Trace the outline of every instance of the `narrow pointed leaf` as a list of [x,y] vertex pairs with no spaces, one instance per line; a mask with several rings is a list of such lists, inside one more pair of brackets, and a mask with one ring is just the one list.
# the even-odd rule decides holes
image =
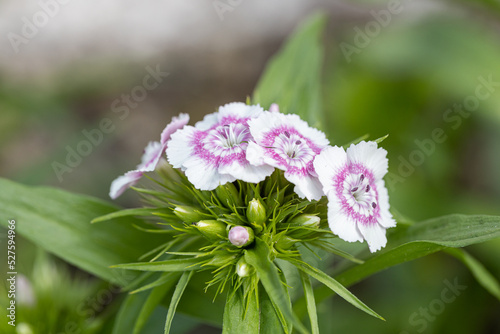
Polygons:
[[228,293],[224,312],[223,323],[223,334],[230,334],[234,333],[243,334],[254,334],[259,333],[259,309],[255,294],[253,293],[249,294],[248,298],[249,298],[248,304],[244,297],[243,289],[241,287],[233,293]]
[[[387,268],[419,258],[451,247],[453,248],[462,247],[491,240],[500,237],[500,217],[496,216],[452,214],[445,216],[434,218],[407,226],[398,227],[398,231],[389,237],[386,248],[372,255],[362,264],[349,267],[334,277],[341,283],[347,287]],[[332,295],[332,291],[322,286],[315,289],[315,296],[318,303]],[[305,300],[301,299],[295,303],[295,309],[299,315],[305,314],[306,310]]]
[[168,311],[166,320],[164,334],[169,334],[171,325],[178,304],[187,285],[193,274],[191,270],[190,272],[184,272],[178,282],[173,295]]
[[171,290],[175,283],[179,279],[180,273],[167,273],[162,276],[167,276],[164,280],[163,284],[157,286],[151,290],[147,299],[143,305],[141,310],[138,316],[133,329],[133,334],[140,334],[142,329],[153,312],[158,305],[160,305],[163,299],[170,290]]
[[498,281],[480,262],[467,252],[461,249],[446,249],[445,251],[458,259],[466,265],[476,279],[490,294],[494,296],[500,301],[500,285]]
[[268,108],[273,103],[277,103],[280,107],[280,112],[297,114],[312,126],[319,127],[324,126],[324,117],[321,104],[321,71],[324,51],[321,41],[321,36],[326,20],[325,15],[315,15],[309,19],[294,32],[280,52],[274,56],[267,66],[254,92],[253,103],[260,103],[264,108]]
[[112,334],[131,334],[134,327],[135,321],[142,308],[144,304],[148,298],[149,294],[148,292],[144,292],[138,294],[128,295],[122,303],[114,324],[113,330]]
[[151,234],[139,231],[131,225],[135,224],[146,228],[147,224],[133,217],[119,218],[104,224],[90,225],[90,221],[96,217],[116,212],[118,208],[101,200],[86,196],[78,195],[52,188],[24,186],[8,180],[0,179],[0,202],[2,206],[0,213],[0,225],[6,226],[9,219],[16,219],[16,232],[42,248],[54,254],[70,263],[103,279],[121,285],[125,285],[131,282],[136,275],[132,272],[128,273],[115,269],[111,269],[110,265],[136,261],[143,254],[155,247],[169,240],[172,236]]
[[316,279],[325,285],[344,299],[359,309],[371,315],[380,319],[386,320],[383,318],[362,302],[341,284],[337,281],[320,270],[309,265],[304,262],[300,261],[290,258],[288,261],[292,263],[300,270],[312,277]]
[[300,275],[304,292],[304,296],[306,301],[309,318],[311,324],[311,328],[312,334],[319,334],[319,329],[317,313],[316,305],[314,296],[314,292],[309,276],[303,271],[299,270]]
[[[127,209],[114,212],[98,217],[94,218],[91,222],[92,224],[102,222],[110,221],[117,218],[127,217],[134,216],[151,216],[155,213],[164,211],[166,210],[160,210],[156,208],[134,208],[130,209]],[[167,211],[171,213],[171,210]]]
[[202,257],[198,258],[176,259],[162,261],[121,264],[113,266],[114,268],[118,268],[131,270],[150,271],[173,272],[178,271],[192,271],[201,269],[202,263],[207,260]]
[[260,319],[260,329],[259,334],[281,334],[285,333],[284,329],[280,320],[280,318],[273,304],[263,286],[259,284],[259,297]]
[[[253,249],[245,250],[245,260],[256,269],[256,271],[260,280],[271,300],[281,311],[284,317],[288,321],[292,321],[293,325],[302,333],[306,333],[307,331],[301,322],[293,312],[290,305],[285,288],[283,285],[278,273],[278,270],[273,262],[269,259],[270,251],[266,243],[257,237],[255,241],[256,245]],[[285,330],[289,330],[286,327]]]

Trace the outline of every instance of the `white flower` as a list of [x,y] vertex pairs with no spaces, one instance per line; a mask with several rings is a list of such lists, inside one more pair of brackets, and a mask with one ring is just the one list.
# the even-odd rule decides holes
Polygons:
[[205,116],[203,120],[192,126],[187,126],[173,135],[166,150],[168,161],[176,168],[182,168],[190,182],[199,190],[213,190],[218,186],[238,179],[246,182],[257,183],[263,180],[275,170],[269,166],[255,167],[246,160],[246,148],[253,139],[247,125],[250,119],[261,114],[263,110],[259,105],[247,105],[238,102],[224,105],[216,112]]
[[167,142],[172,134],[179,129],[185,126],[189,121],[189,115],[181,113],[178,117],[173,117],[171,121],[162,132],[160,139],[160,142],[150,142],[145,149],[140,163],[135,170],[130,171],[119,177],[112,182],[109,195],[112,199],[116,199],[118,197],[128,188],[134,185],[138,182],[145,172],[150,172],[154,171],[167,146]]
[[346,151],[338,146],[325,148],[315,159],[314,166],[328,198],[328,220],[331,230],[345,241],[352,242],[366,240],[372,253],[386,246],[387,241],[386,236],[386,229],[397,225],[389,211],[388,193],[382,178],[387,172],[388,168],[387,151],[377,147],[376,142],[362,142],[356,145],[351,145]]
[[295,184],[295,191],[301,198],[305,197],[309,200],[319,200],[324,194],[313,165],[313,160],[329,143],[324,133],[316,129],[309,127],[307,123],[299,118],[299,116],[291,114],[286,115],[276,112],[266,112],[257,118],[249,121],[250,131],[255,141],[248,144],[247,157],[251,164],[258,166],[269,165],[285,171],[284,175],[287,180]]

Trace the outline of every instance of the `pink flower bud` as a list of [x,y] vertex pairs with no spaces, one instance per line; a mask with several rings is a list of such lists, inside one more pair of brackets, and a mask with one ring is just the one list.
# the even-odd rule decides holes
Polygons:
[[234,226],[229,232],[229,233],[228,237],[230,242],[234,245],[238,247],[243,247],[248,245],[253,242],[254,238],[254,233],[252,229],[248,227],[240,226]]

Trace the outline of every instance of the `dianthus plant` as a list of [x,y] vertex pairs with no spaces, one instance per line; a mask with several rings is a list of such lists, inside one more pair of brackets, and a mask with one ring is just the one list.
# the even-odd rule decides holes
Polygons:
[[[347,148],[331,146],[324,133],[310,126],[296,115],[280,113],[278,105],[271,105],[269,112],[258,105],[230,102],[191,127],[187,114],[175,117],[162,133],[160,142],[152,142],[147,146],[141,163],[137,168],[116,179],[111,186],[110,197],[117,197],[144,176],[153,187],[134,188],[146,202],[146,208],[131,209],[130,213],[146,216],[162,228],[150,230],[155,233],[164,233],[166,242],[143,257],[144,262],[120,264],[115,267],[146,272],[131,288],[141,291],[177,282],[168,313],[165,329],[168,333],[178,301],[193,275],[209,273],[205,291],[212,289],[216,298],[226,298],[224,333],[258,333],[277,324],[281,331],[318,332],[317,318],[310,277],[324,284],[353,305],[374,316],[380,317],[331,277],[305,260],[302,253],[322,249],[354,261],[358,260],[336,248],[335,244],[339,237],[347,242],[366,241],[370,251],[375,252],[386,245],[386,229],[396,225],[389,210],[388,196],[383,179],[388,167],[386,152],[375,142],[360,142]],[[288,290],[293,287],[287,286],[287,271],[282,266],[287,263],[296,267],[306,297],[310,323],[307,327],[293,314]]]

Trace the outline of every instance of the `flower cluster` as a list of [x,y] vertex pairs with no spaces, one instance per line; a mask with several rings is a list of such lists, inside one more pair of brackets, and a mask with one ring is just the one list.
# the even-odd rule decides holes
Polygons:
[[[111,186],[110,196],[115,199],[128,187],[135,184],[144,173],[154,171],[165,151],[169,163],[175,168],[180,168],[194,188],[203,191],[212,191],[236,181],[251,184],[261,183],[279,171],[286,181],[294,185],[294,192],[304,203],[303,208],[326,195],[328,201],[327,220],[332,233],[349,242],[366,240],[372,253],[386,246],[385,230],[396,225],[389,211],[388,195],[383,179],[388,167],[387,152],[374,142],[361,142],[346,149],[330,145],[324,133],[310,126],[296,115],[280,113],[277,105],[273,104],[268,112],[258,105],[247,105],[243,103],[230,103],[220,107],[217,112],[207,115],[193,126],[187,125],[189,117],[184,114],[174,118],[162,133],[161,142],[152,142],[147,146],[141,163],[137,168],[116,179]],[[263,216],[263,222],[257,223],[251,219],[238,222],[236,227],[226,223],[221,229],[232,229],[223,237],[237,247],[244,247],[250,243],[245,237],[250,240],[267,218]],[[252,212],[252,199],[241,194],[243,188],[240,184],[239,189],[233,188],[239,198],[249,203],[247,213]],[[274,178],[267,194],[263,194],[264,200],[276,194],[278,178]],[[220,216],[214,216],[212,221],[225,220]],[[194,221],[201,231],[204,225]],[[319,217],[311,215],[312,222]],[[185,210],[178,205],[175,210]]]

